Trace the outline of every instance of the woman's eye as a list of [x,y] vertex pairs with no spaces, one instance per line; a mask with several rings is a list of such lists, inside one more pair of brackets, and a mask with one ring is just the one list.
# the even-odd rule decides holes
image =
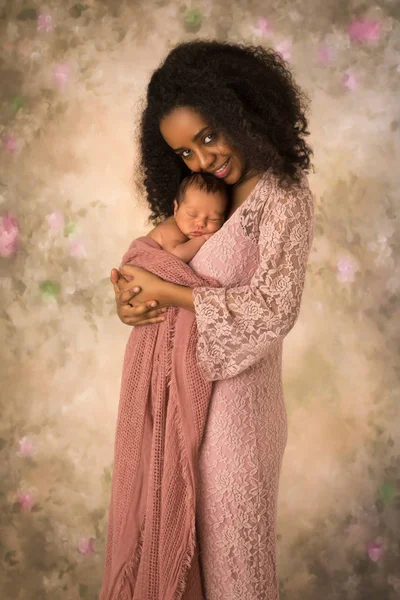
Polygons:
[[[207,134],[203,139],[204,143],[208,144],[209,143],[213,140],[215,136],[214,135],[212,132],[211,134]],[[189,156],[191,151],[189,150],[183,150],[180,154],[181,157],[186,158]]]

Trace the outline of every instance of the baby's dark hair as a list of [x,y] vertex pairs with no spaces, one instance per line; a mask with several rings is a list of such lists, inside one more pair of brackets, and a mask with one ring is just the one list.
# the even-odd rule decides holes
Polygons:
[[149,220],[155,223],[171,215],[176,190],[183,178],[190,173],[188,166],[168,145],[161,135],[160,124],[163,118],[179,107],[188,107],[197,111],[214,131],[221,133],[232,146],[242,152],[248,166],[260,173],[271,168],[282,183],[300,179],[300,171],[310,171],[312,150],[305,138],[310,134],[306,115],[309,99],[296,83],[287,62],[274,49],[223,41],[200,39],[181,43],[172,49],[160,67],[153,73],[148,86],[146,102],[141,118],[139,135],[140,157],[134,178],[139,190],[144,186],[147,202],[151,210]]
[[228,189],[223,180],[217,178],[210,174],[206,173],[195,172],[185,177],[180,184],[176,196],[176,200],[179,207],[184,197],[187,189],[192,186],[209,194],[211,194],[219,192],[227,196],[227,202],[229,198],[228,193]]

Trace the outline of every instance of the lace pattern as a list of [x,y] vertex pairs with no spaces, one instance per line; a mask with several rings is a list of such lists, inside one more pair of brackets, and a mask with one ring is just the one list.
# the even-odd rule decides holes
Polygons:
[[[199,331],[198,360],[204,375],[211,380],[224,379],[235,376],[265,356],[271,347],[276,345],[293,327],[298,317],[305,279],[306,265],[312,239],[313,203],[312,196],[307,186],[297,187],[282,192],[277,185],[265,186],[265,175],[259,182],[234,223],[229,228],[239,225],[250,241],[254,239],[253,227],[258,233],[258,248],[259,264],[249,283],[232,287],[214,288],[201,287],[194,290],[194,303]],[[238,260],[234,258],[238,250],[231,243],[228,248],[217,243],[214,250],[220,252],[219,259],[226,265],[236,265]],[[261,212],[259,223],[253,218]]]
[[204,376],[215,382],[200,456],[199,471],[197,521],[204,588],[207,600],[278,600],[279,594],[276,554],[276,520],[280,470],[287,439],[287,419],[282,386],[282,341],[298,319],[309,252],[313,237],[314,212],[313,199],[306,176],[289,189],[281,189],[272,172],[266,172],[245,201],[217,233],[205,243],[189,265],[200,274],[212,276],[222,284],[223,288],[201,287],[194,289],[194,301],[198,331],[197,359]]

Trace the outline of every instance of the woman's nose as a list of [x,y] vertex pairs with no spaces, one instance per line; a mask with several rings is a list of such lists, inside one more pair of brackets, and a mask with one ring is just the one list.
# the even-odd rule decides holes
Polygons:
[[204,170],[208,170],[214,163],[215,159],[213,155],[206,151],[203,150],[198,152],[198,157],[199,165],[200,169]]

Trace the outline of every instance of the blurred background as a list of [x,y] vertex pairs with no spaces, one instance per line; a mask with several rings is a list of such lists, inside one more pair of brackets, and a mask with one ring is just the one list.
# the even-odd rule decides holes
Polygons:
[[72,1],[0,0],[0,329],[1,333],[0,516],[0,596],[2,600],[97,600],[101,582],[113,461],[113,447],[124,349],[131,330],[117,318],[110,274],[133,239],[149,231],[148,212],[142,198],[135,197],[132,181],[136,157],[136,125],[149,76],[176,43],[200,37],[260,44],[280,52],[311,101],[309,117],[315,169],[308,177],[316,205],[316,227],[299,321],[284,342],[284,384],[289,423],[289,436],[281,478],[278,519],[278,552],[281,600],[394,600],[400,598],[400,311],[399,164],[400,4],[396,0],[343,2],[311,0],[239,1],[216,0]]

